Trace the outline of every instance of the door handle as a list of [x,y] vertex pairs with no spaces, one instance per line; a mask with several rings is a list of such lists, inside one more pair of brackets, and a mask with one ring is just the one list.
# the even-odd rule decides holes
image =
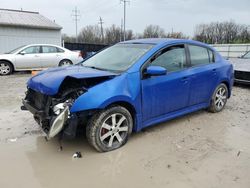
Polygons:
[[188,80],[188,77],[184,77],[183,76],[182,81],[184,81]]
[[37,55],[33,56],[36,57],[40,57]]
[[187,83],[189,79],[188,77],[183,77],[181,80],[182,82]]
[[216,69],[212,69],[213,76],[214,75],[216,75],[217,74]]

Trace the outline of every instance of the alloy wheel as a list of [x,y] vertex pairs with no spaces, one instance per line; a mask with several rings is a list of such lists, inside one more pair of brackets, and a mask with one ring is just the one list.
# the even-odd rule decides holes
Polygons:
[[218,110],[220,110],[225,106],[227,98],[227,93],[225,88],[223,87],[222,87],[218,88],[218,89],[215,96],[215,104]]
[[61,62],[61,66],[68,66],[72,64],[70,61],[65,60]]
[[0,66],[0,74],[2,75],[6,75],[10,73],[11,69],[9,65],[4,63],[1,63]]
[[128,126],[128,122],[127,118],[123,115],[119,113],[114,113],[107,117],[103,123],[100,130],[100,140],[106,147],[110,147],[122,145],[123,141],[125,140],[128,135],[129,128]]

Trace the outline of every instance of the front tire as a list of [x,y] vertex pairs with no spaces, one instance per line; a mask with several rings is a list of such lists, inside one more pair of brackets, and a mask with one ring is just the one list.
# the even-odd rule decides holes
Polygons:
[[228,90],[227,86],[223,83],[222,83],[218,85],[215,90],[212,97],[211,103],[208,109],[209,111],[214,113],[219,112],[223,110],[227,102],[228,94]]
[[0,61],[0,75],[8,75],[12,74],[13,70],[13,66],[11,65],[12,64],[6,61]]
[[73,65],[72,61],[71,61],[67,59],[64,59],[60,61],[59,66],[66,66]]
[[131,115],[129,111],[125,108],[121,106],[112,106],[112,107],[102,110],[94,115],[92,116],[87,125],[86,131],[86,135],[89,143],[98,151],[101,152],[105,152],[114,150],[121,147],[126,143],[128,139],[131,134],[133,126],[133,120]]

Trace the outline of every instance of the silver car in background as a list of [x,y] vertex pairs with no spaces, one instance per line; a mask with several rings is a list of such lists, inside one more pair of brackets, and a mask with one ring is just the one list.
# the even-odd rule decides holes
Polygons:
[[230,59],[234,67],[234,69],[235,83],[248,84],[250,84],[250,51],[249,51],[242,56],[238,58],[234,58]]
[[46,68],[59,66],[70,65],[75,64],[83,60],[79,52],[74,52],[59,46],[46,44],[33,44],[31,45],[22,46],[16,49],[4,54],[0,54],[0,75],[6,75],[10,74],[14,71],[31,70],[38,70]]

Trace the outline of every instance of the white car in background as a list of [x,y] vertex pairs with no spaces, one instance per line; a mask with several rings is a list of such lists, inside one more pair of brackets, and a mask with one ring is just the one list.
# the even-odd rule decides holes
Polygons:
[[22,46],[5,54],[0,54],[0,75],[6,75],[10,74],[14,71],[31,70],[38,70],[50,67],[69,65],[73,65],[83,60],[79,52],[74,52],[59,46],[47,44],[33,44],[31,45]]

